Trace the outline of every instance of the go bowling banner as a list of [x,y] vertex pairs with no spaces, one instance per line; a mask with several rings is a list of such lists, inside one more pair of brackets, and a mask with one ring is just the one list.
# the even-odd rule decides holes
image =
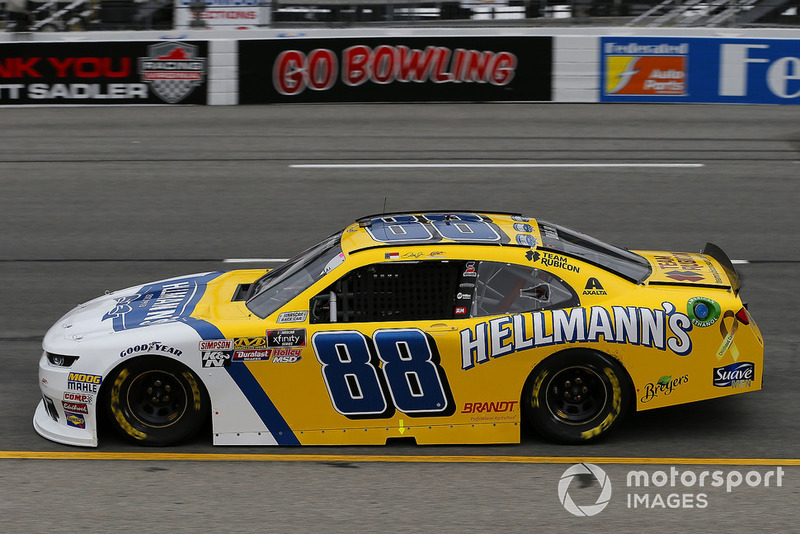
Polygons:
[[239,40],[239,103],[246,104],[299,102],[415,102],[438,101],[552,101],[552,37],[382,37],[372,38],[266,40]]
[[48,43],[0,43],[0,105],[38,105],[207,104],[208,45],[205,41],[187,42],[169,40],[148,42],[70,42]]

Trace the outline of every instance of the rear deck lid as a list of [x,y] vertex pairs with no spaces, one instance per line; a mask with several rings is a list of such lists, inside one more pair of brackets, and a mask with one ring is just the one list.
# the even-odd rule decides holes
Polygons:
[[731,267],[731,274],[720,261],[710,254],[660,251],[636,251],[652,263],[653,272],[646,282],[650,285],[664,285],[705,287],[738,290],[739,282],[735,272]]

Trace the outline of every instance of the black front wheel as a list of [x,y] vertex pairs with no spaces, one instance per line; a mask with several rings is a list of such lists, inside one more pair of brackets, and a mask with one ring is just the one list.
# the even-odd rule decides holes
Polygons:
[[573,444],[589,442],[603,436],[622,419],[629,404],[630,391],[624,371],[615,360],[597,351],[568,351],[552,356],[537,367],[529,378],[523,396],[523,400],[528,418],[535,429],[544,437],[556,442]]
[[142,445],[162,446],[174,444],[193,436],[201,427],[208,412],[208,400],[197,378],[189,369],[177,362],[160,357],[144,357],[132,360],[117,368],[107,379],[111,389],[108,393],[106,407],[113,426],[125,437]]

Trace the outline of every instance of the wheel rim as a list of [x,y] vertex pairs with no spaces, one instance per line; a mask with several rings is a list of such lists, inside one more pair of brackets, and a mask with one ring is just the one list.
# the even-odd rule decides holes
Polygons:
[[605,409],[607,401],[607,386],[601,375],[596,370],[582,366],[576,366],[564,369],[555,374],[549,382],[546,391],[546,404],[551,414],[559,421],[567,424],[578,425],[585,424],[593,420]]
[[133,380],[128,390],[127,402],[131,415],[143,424],[152,427],[164,427],[172,425],[181,418],[186,409],[187,392],[181,381],[172,373],[156,370],[142,373]]

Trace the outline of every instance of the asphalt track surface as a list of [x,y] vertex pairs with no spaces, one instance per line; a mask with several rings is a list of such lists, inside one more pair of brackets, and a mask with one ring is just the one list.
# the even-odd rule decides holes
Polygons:
[[[800,108],[756,106],[450,104],[426,105],[5,109],[0,112],[0,305],[0,530],[4,532],[101,531],[111,530],[372,532],[382,530],[437,532],[550,530],[701,531],[797,530],[796,509],[800,487],[800,404],[796,301],[800,292],[800,219],[797,209],[800,162]],[[564,224],[628,248],[698,251],[708,240],[719,244],[732,258],[750,261],[738,266],[745,280],[743,294],[766,339],[765,388],[760,392],[637,414],[606,441],[585,447],[556,446],[528,434],[521,445],[478,447],[213,448],[207,435],[173,449],[143,450],[105,432],[98,450],[61,446],[36,436],[30,421],[38,400],[37,369],[42,334],[68,309],[105,291],[179,274],[229,268],[223,258],[287,258],[362,215],[381,211],[385,209],[475,209],[515,211]],[[607,471],[614,491],[606,509],[592,517],[572,517],[559,502],[558,481],[567,468],[580,461],[591,461]],[[736,487],[687,487],[680,482],[680,473],[720,470],[764,474],[784,469],[780,486]],[[628,470],[669,471],[678,469],[677,487],[627,488]],[[570,484],[569,494],[579,505],[594,504],[601,487],[590,475]],[[632,508],[631,495],[664,498],[665,506]],[[684,500],[678,509],[667,505],[671,493]],[[296,167],[356,164],[361,168]],[[374,167],[389,164],[418,164],[411,168]]]

